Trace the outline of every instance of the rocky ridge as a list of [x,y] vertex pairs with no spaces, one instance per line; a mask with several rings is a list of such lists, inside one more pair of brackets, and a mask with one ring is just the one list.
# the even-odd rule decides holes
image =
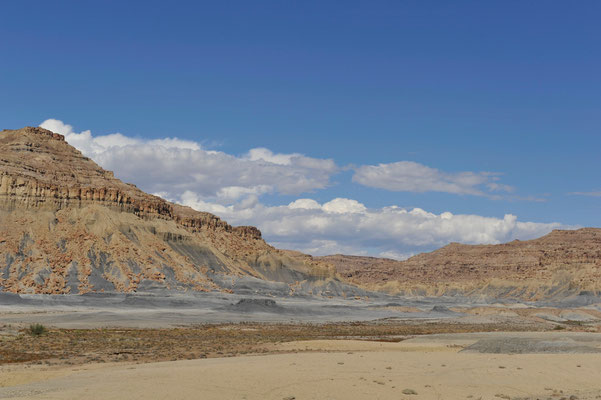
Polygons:
[[516,240],[508,243],[489,245],[469,245],[452,243],[432,252],[419,254],[404,261],[378,258],[337,255],[316,258],[332,265],[341,276],[353,283],[374,289],[383,290],[393,293],[432,295],[454,294],[473,295],[485,295],[491,297],[508,297],[537,300],[558,296],[566,296],[586,293],[597,294],[601,293],[601,228],[584,228],[576,230],[556,230],[540,238],[526,241]]

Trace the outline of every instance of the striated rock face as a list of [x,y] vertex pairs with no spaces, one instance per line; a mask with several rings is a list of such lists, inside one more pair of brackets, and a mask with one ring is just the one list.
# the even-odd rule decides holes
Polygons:
[[601,228],[585,228],[577,230],[557,230],[538,239],[494,245],[466,245],[453,243],[430,253],[419,254],[404,261],[386,259],[337,255],[317,258],[333,265],[340,275],[354,283],[397,293],[430,294],[482,294],[499,297],[511,297],[536,300],[557,296],[567,296],[585,291],[596,293],[601,292]]
[[248,226],[233,227],[214,215],[171,203],[143,191],[114,177],[112,172],[104,170],[65,141],[63,136],[41,128],[29,127],[17,130],[0,131],[0,290],[23,293],[82,293],[92,291],[120,291],[127,292],[156,287],[183,290],[222,290],[225,278],[246,277],[271,280],[293,276],[296,280],[287,283],[298,285],[299,280],[332,280],[333,273],[326,265],[300,255],[292,256],[265,244],[258,228]]
[[[0,133],[0,198],[4,209],[27,208],[63,209],[71,206],[80,207],[91,202],[98,203],[122,211],[132,212],[139,216],[172,219],[185,226],[199,229],[205,226],[248,235],[246,227],[235,230],[225,222],[213,215],[170,203],[158,197],[150,195],[129,184],[116,179],[111,171],[106,171],[64,141],[64,136],[41,128],[27,127],[19,130],[5,130]],[[257,238],[261,237],[260,233],[251,235]]]

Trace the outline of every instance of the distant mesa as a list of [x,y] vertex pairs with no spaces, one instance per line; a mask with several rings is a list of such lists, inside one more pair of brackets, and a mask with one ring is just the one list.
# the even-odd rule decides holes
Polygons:
[[343,255],[317,257],[318,260],[332,264],[340,275],[346,277],[348,281],[369,288],[410,295],[423,295],[427,296],[450,295],[486,296],[500,298],[512,298],[534,300],[567,298],[571,296],[598,296],[601,290],[601,228],[584,228],[576,230],[556,230],[538,239],[494,245],[468,245],[453,243],[432,252],[420,254],[403,261]]

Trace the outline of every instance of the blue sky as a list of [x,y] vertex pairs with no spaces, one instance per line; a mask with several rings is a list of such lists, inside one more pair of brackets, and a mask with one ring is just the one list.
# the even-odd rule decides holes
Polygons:
[[[594,1],[564,2],[545,1],[317,2],[25,2],[4,2],[0,7],[0,128],[38,125],[50,118],[64,122],[53,127],[75,135],[91,129],[92,143],[73,136],[80,149],[124,179],[169,199],[214,212],[234,223],[257,224],[271,243],[321,254],[337,250],[361,254],[401,256],[435,248],[449,241],[492,242],[535,236],[558,226],[601,226],[601,23],[601,3]],[[195,143],[202,149],[178,182],[169,187],[169,179],[146,167],[161,167],[156,151],[139,161],[138,169],[125,165],[130,160],[114,149],[164,146],[163,156],[190,146],[170,146],[152,140],[168,137]],[[393,218],[383,210],[391,205],[409,211],[417,207],[437,217],[416,221],[401,221],[384,236],[374,224]],[[339,197],[350,201],[340,209],[284,207],[298,199],[312,199],[321,207]],[[232,158],[243,170],[210,169],[211,150]],[[524,223],[537,223],[536,228],[496,227],[508,213]],[[482,218],[458,221],[449,227],[441,216],[444,212]],[[208,190],[196,167],[223,184]],[[124,136],[99,147],[93,139],[118,132]],[[249,150],[264,147],[273,154],[305,156],[279,159]],[[255,179],[235,180],[252,164]],[[359,203],[372,213],[366,218],[363,213],[352,201]],[[290,180],[308,182],[292,189]],[[343,233],[351,229],[361,240]],[[136,144],[122,138],[138,138]]]

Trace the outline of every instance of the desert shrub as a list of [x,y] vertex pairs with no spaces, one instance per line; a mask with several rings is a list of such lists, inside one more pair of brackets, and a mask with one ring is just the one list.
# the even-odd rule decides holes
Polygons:
[[28,333],[33,336],[40,336],[45,333],[47,332],[47,328],[44,325],[35,323],[37,324],[31,324],[28,329]]

